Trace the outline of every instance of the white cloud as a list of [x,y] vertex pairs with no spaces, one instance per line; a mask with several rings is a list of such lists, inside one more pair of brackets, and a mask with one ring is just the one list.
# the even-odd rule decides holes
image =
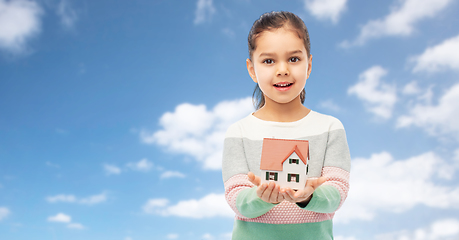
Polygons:
[[167,239],[178,239],[179,235],[174,233],[169,234],[167,235]]
[[69,0],[61,0],[58,5],[57,8],[56,12],[58,16],[59,16],[61,20],[61,24],[66,28],[69,29],[73,29],[73,28],[75,24],[78,19],[78,16],[76,12],[71,6]]
[[[147,172],[154,168],[154,163],[145,158],[144,158],[136,162],[130,162],[126,163],[124,168],[123,169],[115,165],[109,164],[104,164],[103,167],[107,175],[116,175],[120,174],[129,170],[144,172]],[[162,169],[160,167],[156,167],[157,171]]]
[[459,70],[459,55],[457,54],[459,51],[459,34],[458,36],[448,39],[437,45],[426,49],[421,55],[417,56],[411,58],[410,61],[415,63],[413,70],[413,72],[436,72],[448,69]]
[[182,173],[177,171],[166,171],[162,173],[160,177],[161,179],[174,178],[183,178],[186,176]]
[[4,207],[0,207],[0,221],[1,221],[6,218],[10,215],[10,210],[8,208]]
[[149,160],[145,158],[143,159],[142,159],[138,162],[131,162],[126,165],[133,170],[146,172],[147,171],[148,171],[153,167],[153,163],[149,161],[147,161]]
[[0,0],[0,48],[13,53],[21,53],[25,51],[27,42],[33,37],[40,33],[41,29],[41,18],[43,11],[37,2],[29,0],[9,0],[11,1]]
[[197,3],[197,7],[195,12],[195,16],[194,23],[196,25],[204,23],[206,21],[210,21],[211,18],[213,14],[215,14],[216,11],[213,5],[213,0],[198,0]]
[[393,107],[397,100],[396,90],[395,86],[392,86],[383,82],[381,78],[387,74],[387,71],[383,68],[379,66],[374,66],[359,75],[359,79],[358,83],[352,86],[348,90],[348,94],[355,95],[364,102],[365,106],[367,110],[382,118],[387,119],[391,118]]
[[205,105],[194,105],[186,103],[181,104],[176,107],[174,112],[167,112],[163,114],[159,121],[162,129],[152,133],[143,130],[140,134],[141,140],[145,143],[152,144],[156,144],[163,147],[172,152],[190,155],[198,161],[202,163],[205,169],[212,169],[216,170],[221,169],[221,160],[224,136],[229,125],[246,116],[253,110],[252,99],[250,97],[232,101],[224,101],[217,104],[212,110],[208,111]]
[[458,137],[459,131],[459,126],[457,123],[457,119],[459,119],[459,84],[456,84],[447,90],[439,99],[437,105],[434,105],[428,102],[426,103],[419,103],[408,109],[408,114],[402,116],[397,119],[397,127],[403,127],[416,126],[421,128],[428,132],[429,134],[437,136],[450,135]]
[[71,203],[76,203],[88,205],[93,205],[98,203],[105,202],[107,199],[107,193],[103,192],[103,193],[97,195],[93,195],[88,197],[79,199],[73,195],[69,195],[61,194],[54,196],[47,197],[46,200],[50,203],[64,202]]
[[338,240],[358,240],[354,237],[347,237],[341,236],[337,236],[333,239]]
[[437,239],[445,237],[449,237],[454,236],[459,237],[459,220],[451,218],[447,219],[445,219],[434,222],[431,226],[430,231],[430,236],[435,239]]
[[435,17],[441,10],[445,9],[452,0],[402,0],[400,1],[396,1],[397,5],[392,7],[390,14],[381,19],[371,20],[362,27],[359,36],[352,42],[345,41],[340,45],[343,47],[350,47],[356,45],[364,45],[368,40],[388,36],[407,36],[412,34],[415,28],[415,25],[423,19]]
[[235,37],[235,33],[232,29],[228,28],[223,28],[222,31],[223,34],[230,38],[234,38]]
[[104,171],[105,171],[107,175],[117,175],[121,173],[121,169],[118,167],[114,165],[109,164],[105,164],[103,165]]
[[60,166],[56,164],[54,164],[49,161],[47,161],[46,164],[47,166],[55,168],[60,168]]
[[231,232],[229,233],[225,233],[216,235],[216,236],[209,233],[206,233],[202,235],[200,239],[205,240],[212,240],[216,239],[221,240],[228,240],[232,239],[232,234]]
[[405,85],[402,91],[403,94],[408,95],[416,95],[420,93],[421,91],[416,81],[411,81],[411,82]]
[[200,219],[204,218],[223,217],[234,217],[234,213],[227,204],[225,199],[224,194],[210,194],[198,200],[193,199],[181,201],[174,205],[170,205],[169,200],[165,199],[151,199],[143,206],[143,210],[145,213],[158,215],[165,216],[174,216],[188,218]]
[[333,22],[333,23],[337,23],[341,14],[345,11],[346,7],[347,0],[305,0],[305,9],[315,17],[321,20],[329,20]]
[[364,220],[366,221],[374,219],[377,214],[384,212],[399,213],[407,211],[418,205],[422,205],[433,208],[450,209],[459,209],[459,187],[446,186],[437,184],[433,181],[440,178],[444,181],[451,180],[455,173],[456,167],[448,164],[441,158],[433,152],[429,152],[403,160],[395,160],[390,153],[384,152],[376,154],[372,154],[370,158],[357,158],[352,160],[352,176],[350,180],[351,187],[348,198],[342,208],[336,213],[335,222],[348,222],[354,220]]
[[341,109],[332,99],[328,99],[328,100],[323,101],[319,103],[318,107],[324,109],[330,110],[335,112],[339,112]]
[[67,228],[81,230],[86,228],[81,224],[72,222],[72,217],[63,213],[58,213],[57,215],[48,217],[48,221],[52,222],[67,223]]
[[79,223],[71,223],[66,226],[71,229],[76,229],[81,230],[86,228],[81,224]]
[[459,220],[452,218],[447,218],[449,219],[444,219],[433,222],[430,226],[423,228],[419,228],[413,231],[404,230],[392,233],[384,234],[379,235],[374,238],[377,240],[403,240],[407,239],[414,240],[438,240],[459,239]]
[[228,239],[228,240],[232,239],[232,232],[226,232],[228,233],[224,233],[220,235],[220,239]]
[[133,240],[131,237],[127,237],[123,240]]
[[216,238],[212,237],[214,236],[208,233],[207,233],[205,234],[201,237],[201,239],[206,240],[212,240]]
[[107,194],[105,193],[100,193],[102,194],[95,195],[80,199],[78,202],[82,204],[90,205],[99,204],[97,203],[105,202],[107,199]]
[[166,198],[163,198],[159,199],[149,199],[145,205],[143,207],[144,212],[149,213],[157,213],[157,208],[161,208],[165,207],[169,204],[169,200],[165,199]]
[[48,221],[52,222],[56,222],[69,223],[71,222],[71,216],[67,215],[63,213],[58,213],[57,215],[48,217]]
[[455,150],[454,153],[453,160],[455,160],[458,165],[459,163],[459,148]]
[[51,203],[62,202],[67,202],[71,203],[76,202],[76,197],[74,195],[70,195],[60,194],[59,195],[47,197],[46,200]]

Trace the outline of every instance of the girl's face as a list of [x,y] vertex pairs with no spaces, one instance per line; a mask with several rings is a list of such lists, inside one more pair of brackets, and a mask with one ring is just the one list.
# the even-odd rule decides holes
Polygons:
[[303,41],[294,30],[284,27],[270,31],[264,31],[256,38],[256,48],[252,55],[252,60],[247,59],[247,68],[250,76],[259,86],[265,97],[266,104],[270,104],[271,101],[282,104],[289,103],[296,99],[300,99],[300,94],[303,89],[311,71],[311,64],[312,56],[308,59],[306,50]]

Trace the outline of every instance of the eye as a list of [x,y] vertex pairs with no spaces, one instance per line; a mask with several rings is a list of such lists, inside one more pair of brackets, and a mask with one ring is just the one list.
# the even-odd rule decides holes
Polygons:
[[297,62],[301,60],[297,57],[291,57],[289,60],[289,62]]
[[268,64],[272,64],[275,62],[271,59],[266,59],[262,62]]

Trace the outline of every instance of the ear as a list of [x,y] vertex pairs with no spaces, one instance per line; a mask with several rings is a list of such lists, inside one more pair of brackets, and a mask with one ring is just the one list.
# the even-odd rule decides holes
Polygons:
[[309,78],[312,68],[312,55],[310,55],[310,57],[308,61],[308,65],[307,78]]
[[248,72],[250,76],[255,83],[258,83],[255,72],[254,66],[251,60],[249,58],[246,60],[247,68]]

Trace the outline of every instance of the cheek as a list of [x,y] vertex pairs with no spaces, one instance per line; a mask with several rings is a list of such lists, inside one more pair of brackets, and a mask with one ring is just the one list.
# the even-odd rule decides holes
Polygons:
[[307,78],[307,74],[308,68],[307,66],[305,67],[303,67],[295,69],[292,73],[295,77],[296,80],[299,81],[305,80]]
[[258,71],[255,71],[257,79],[259,83],[263,83],[270,82],[272,74],[270,73],[269,69],[264,68],[266,69],[261,68],[261,70],[259,67]]

